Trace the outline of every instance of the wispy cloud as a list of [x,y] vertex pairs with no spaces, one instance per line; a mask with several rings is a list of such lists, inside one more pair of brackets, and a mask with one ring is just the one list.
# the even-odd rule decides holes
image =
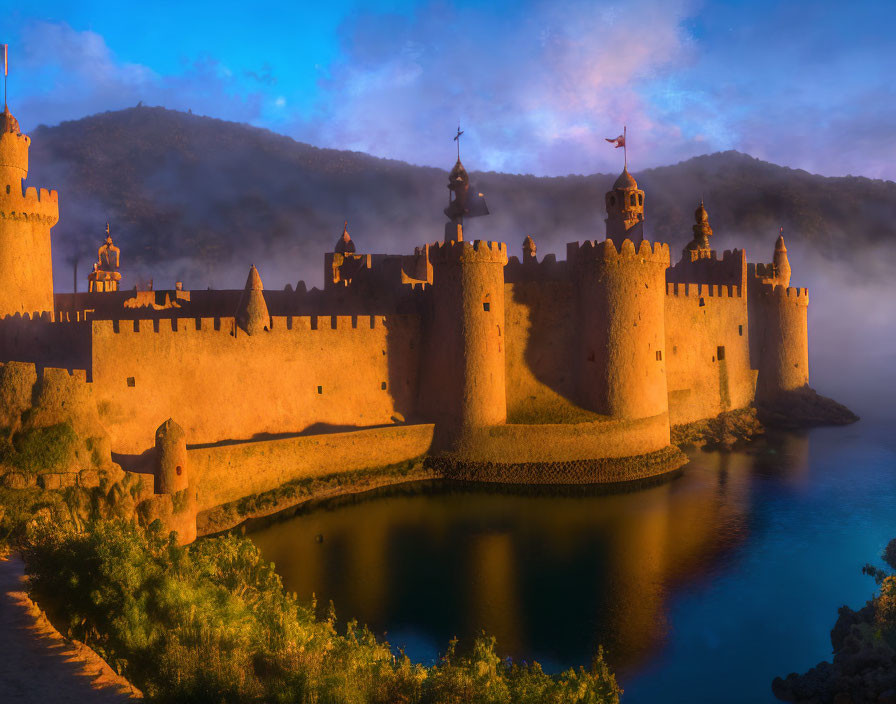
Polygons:
[[296,126],[295,130],[312,130],[316,142],[349,147],[419,163],[443,164],[453,151],[450,137],[459,118],[468,129],[465,148],[473,167],[526,172],[566,173],[618,167],[618,155],[609,154],[604,137],[617,134],[626,120],[633,132],[633,152],[672,137],[676,127],[654,121],[640,91],[642,81],[654,80],[690,59],[694,47],[682,26],[691,3],[640,0],[622,3],[539,3],[498,13],[486,8],[459,8],[440,3],[426,5],[407,16],[370,13],[353,16],[342,28],[343,55],[323,82],[319,111],[312,124]]
[[[188,109],[222,118],[250,122],[259,119],[268,98],[260,89],[247,90],[225,63],[210,57],[203,57],[185,64],[180,74],[163,76],[146,65],[120,61],[110,49],[102,36],[90,30],[78,31],[65,23],[43,22],[29,23],[23,28],[16,75],[27,76],[28,83],[40,85],[41,91],[28,90],[19,98],[12,86],[10,98],[17,114],[25,125],[50,124],[102,111],[131,107],[140,102],[184,110]],[[253,82],[269,85],[274,79],[269,70],[263,70]]]

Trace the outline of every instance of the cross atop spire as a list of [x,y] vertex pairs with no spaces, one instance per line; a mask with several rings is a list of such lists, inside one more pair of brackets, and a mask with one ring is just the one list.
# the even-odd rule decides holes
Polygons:
[[458,123],[457,133],[454,137],[453,140],[457,142],[457,158],[459,162],[460,160],[459,152],[460,146],[460,137],[465,133],[461,129]]

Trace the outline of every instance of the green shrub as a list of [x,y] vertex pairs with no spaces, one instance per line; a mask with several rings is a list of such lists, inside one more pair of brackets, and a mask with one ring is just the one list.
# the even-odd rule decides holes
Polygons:
[[27,473],[34,474],[51,471],[68,469],[74,457],[80,440],[69,422],[41,428],[34,428],[17,433],[12,437],[12,448],[6,448],[7,456],[2,460]]
[[161,702],[244,702],[389,703],[394,702],[503,704],[532,702],[597,704],[618,702],[620,691],[600,652],[590,670],[568,671],[558,676],[547,676],[538,665],[516,665],[497,657],[493,638],[479,637],[469,655],[457,657],[454,642],[438,664],[429,668],[412,663],[405,655],[394,655],[386,642],[378,642],[369,630],[349,621],[343,635],[338,634],[334,614],[324,621],[315,616],[315,604],[303,605],[283,590],[279,576],[248,539],[232,535],[210,538],[182,548],[161,533],[157,521],[144,532],[127,523],[96,522],[80,533],[47,524],[36,530],[24,551],[31,592],[62,631],[91,645],[146,693],[151,700]]

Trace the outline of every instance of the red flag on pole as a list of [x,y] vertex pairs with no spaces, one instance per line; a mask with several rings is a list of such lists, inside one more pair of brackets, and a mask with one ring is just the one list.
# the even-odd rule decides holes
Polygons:
[[625,147],[625,135],[619,135],[616,139],[605,138],[605,142],[606,141],[614,145],[615,148]]

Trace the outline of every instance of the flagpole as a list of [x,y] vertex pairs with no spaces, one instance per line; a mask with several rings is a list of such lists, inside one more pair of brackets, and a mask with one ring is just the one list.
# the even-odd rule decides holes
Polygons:
[[623,146],[624,150],[624,169],[627,170],[627,128],[624,124]]

